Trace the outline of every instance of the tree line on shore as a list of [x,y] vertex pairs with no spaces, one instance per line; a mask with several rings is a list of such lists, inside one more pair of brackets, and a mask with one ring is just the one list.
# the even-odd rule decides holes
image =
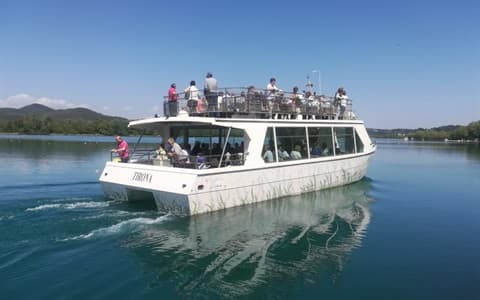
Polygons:
[[452,125],[437,127],[429,129],[420,128],[418,129],[368,129],[370,135],[377,138],[407,138],[415,140],[419,140],[436,141],[448,139],[449,140],[461,140],[480,141],[480,121],[474,121],[465,126],[457,125]]
[[416,140],[446,140],[444,139],[453,140],[461,140],[480,141],[480,121],[479,121],[469,123],[467,126],[456,126],[450,130],[427,129],[421,129],[410,133],[406,135],[408,138]]

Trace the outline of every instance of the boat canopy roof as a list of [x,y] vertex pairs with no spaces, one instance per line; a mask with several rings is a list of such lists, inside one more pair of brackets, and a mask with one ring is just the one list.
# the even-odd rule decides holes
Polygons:
[[144,129],[151,130],[158,129],[162,128],[166,126],[177,125],[199,126],[206,125],[212,125],[224,127],[231,127],[236,128],[243,129],[242,123],[236,124],[233,122],[223,122],[220,120],[215,118],[197,117],[188,116],[188,114],[183,116],[180,114],[176,117],[160,117],[144,119],[132,121],[129,123],[128,127],[139,129]]

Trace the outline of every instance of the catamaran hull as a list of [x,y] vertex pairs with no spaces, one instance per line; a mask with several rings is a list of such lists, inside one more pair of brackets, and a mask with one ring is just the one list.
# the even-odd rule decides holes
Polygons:
[[[369,159],[373,156],[373,151],[362,155],[348,155],[337,157],[333,159],[320,159],[303,162],[295,161],[271,164],[257,169],[238,167],[205,170],[205,171],[192,170],[188,173],[182,172],[171,172],[173,168],[142,165],[114,163],[108,162],[100,179],[106,197],[118,200],[132,200],[146,198],[150,198],[154,200],[159,210],[184,215],[191,215],[215,211],[237,206],[246,205],[287,196],[295,195],[348,184],[358,181],[366,175]],[[124,169],[120,173],[118,168]]]

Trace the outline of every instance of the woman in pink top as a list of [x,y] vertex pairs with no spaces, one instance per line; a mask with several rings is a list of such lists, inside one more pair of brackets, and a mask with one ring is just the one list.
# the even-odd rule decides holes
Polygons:
[[173,102],[177,101],[178,97],[176,90],[176,84],[174,83],[172,83],[168,91],[168,100],[169,102]]
[[112,149],[111,151],[117,153],[121,160],[121,162],[127,163],[129,160],[129,148],[128,143],[119,136],[115,136],[115,140],[116,140],[118,145],[116,149]]
[[176,84],[174,83],[172,83],[168,91],[168,107],[169,113],[168,111],[168,116],[176,116],[178,111],[178,102],[177,104],[178,96],[176,90]]

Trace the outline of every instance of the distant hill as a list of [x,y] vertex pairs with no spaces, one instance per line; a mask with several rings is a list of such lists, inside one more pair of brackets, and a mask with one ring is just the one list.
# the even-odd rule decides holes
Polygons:
[[19,109],[9,108],[0,108],[0,132],[18,133],[27,134],[49,134],[53,133],[60,134],[97,134],[108,135],[119,134],[123,135],[128,134],[136,134],[135,130],[127,128],[128,120],[124,118],[104,115],[86,108],[59,109],[55,109],[39,104],[32,104]]
[[18,109],[12,108],[0,108],[0,121],[13,121],[25,119],[27,118],[44,119],[48,118],[52,120],[69,120],[74,121],[78,120],[87,121],[111,120],[122,121],[128,121],[124,118],[104,115],[89,109],[85,108],[60,109],[56,110],[40,104],[32,104]]

